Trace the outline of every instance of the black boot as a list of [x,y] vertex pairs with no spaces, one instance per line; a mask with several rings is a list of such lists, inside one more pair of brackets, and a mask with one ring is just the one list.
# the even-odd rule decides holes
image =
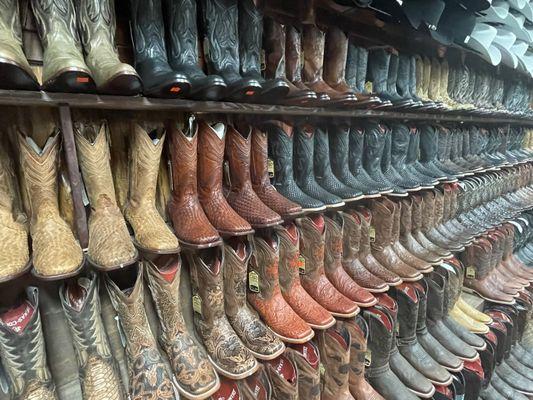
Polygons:
[[187,78],[184,74],[174,71],[168,63],[166,47],[164,40],[165,36],[162,12],[161,0],[131,0],[131,23],[134,42],[135,68],[142,80],[144,88],[143,92],[146,96],[159,97],[186,97],[190,91],[191,85]]
[[419,126],[420,132],[420,162],[424,169],[436,177],[440,177],[445,176],[444,182],[456,182],[457,178],[453,175],[441,170],[437,164],[436,164],[438,152],[438,137],[435,128],[428,124],[423,124]]
[[195,0],[165,0],[166,19],[168,32],[167,32],[169,47],[168,52],[170,65],[175,71],[180,73],[187,77],[191,85],[190,93],[190,97],[197,99],[212,100],[217,100],[222,97],[226,89],[226,85],[221,77],[216,75],[212,75],[206,76],[199,65],[198,42],[197,13],[197,4]]
[[408,191],[416,191],[421,189],[422,187],[419,181],[411,176],[407,173],[406,163],[409,141],[409,129],[407,125],[395,122],[390,125],[391,131],[391,166],[392,168],[400,179],[401,186],[405,188]]
[[[438,180],[433,176],[422,172],[424,169],[418,160],[419,146],[419,134],[416,127],[410,127],[409,130],[408,143],[408,147],[406,159],[406,170],[410,177],[418,181],[423,189],[430,189],[438,184]],[[402,131],[401,133],[406,133]]]
[[275,101],[283,100],[289,92],[289,85],[281,78],[273,78],[266,81],[261,74],[261,56],[263,29],[263,15],[256,5],[254,0],[238,0],[239,6],[239,44],[240,68],[242,77],[254,79],[260,83],[262,88],[256,96],[257,101],[269,104]]
[[238,23],[238,0],[202,0],[202,12],[205,30],[204,34],[206,39],[204,43],[208,46],[204,50],[209,72],[219,75],[223,78],[227,86],[225,98],[234,101],[251,101],[261,92],[262,86],[256,79],[248,77],[244,78],[240,74]]
[[397,90],[397,85],[401,79],[400,86],[407,87],[408,71],[403,69],[401,77],[399,74],[399,56],[395,54],[391,54],[390,57],[389,69],[387,77],[387,87],[388,91],[393,97],[399,99],[393,102],[394,105],[400,107],[410,107],[414,102],[408,97],[408,93],[399,94]]

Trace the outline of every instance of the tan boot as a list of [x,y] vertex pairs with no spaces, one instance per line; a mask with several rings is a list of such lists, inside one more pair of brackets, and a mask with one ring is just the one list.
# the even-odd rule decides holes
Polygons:
[[470,316],[466,314],[463,310],[456,305],[456,306],[451,309],[449,314],[451,318],[461,325],[466,328],[471,332],[477,334],[483,334],[488,333],[490,327],[474,319]]
[[442,100],[440,96],[441,92],[440,86],[441,82],[441,69],[440,64],[436,58],[434,58],[430,61],[429,59],[425,59],[424,64],[425,62],[425,68],[430,70],[429,79],[428,94],[431,100],[438,103],[442,103]]
[[469,304],[461,297],[460,297],[455,307],[459,307],[463,312],[471,317],[476,320],[484,324],[491,324],[493,320],[490,316],[476,309]]
[[72,231],[60,215],[58,205],[58,164],[59,134],[57,130],[47,141],[43,149],[39,149],[33,140],[26,136],[19,135],[20,157],[21,168],[23,173],[26,192],[31,214],[30,231],[32,239],[34,275],[46,279],[64,278],[75,275],[83,267],[83,254],[81,248]]
[[[134,230],[135,242],[136,246],[145,252],[163,254],[179,253],[179,245],[178,240],[157,210],[155,202],[157,182],[161,156],[166,134],[158,129],[145,128],[134,122],[132,129],[132,141],[131,145],[129,178],[130,178],[129,198],[125,210],[125,217]],[[153,133],[154,139],[150,138]]]
[[457,109],[459,105],[455,101],[450,98],[448,93],[449,75],[449,65],[446,59],[443,59],[440,64],[441,65],[440,84],[440,97],[446,106],[453,109]]

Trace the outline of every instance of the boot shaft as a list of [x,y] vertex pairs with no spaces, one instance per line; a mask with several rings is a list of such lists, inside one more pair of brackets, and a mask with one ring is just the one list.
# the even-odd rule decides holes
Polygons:
[[391,244],[392,232],[394,221],[395,206],[392,202],[376,201],[372,203],[371,207],[373,222],[373,226],[375,229],[375,240],[371,247],[379,251],[380,251]]
[[325,238],[325,255],[324,262],[326,270],[334,271],[338,268],[342,268],[341,265],[343,254],[343,223],[338,221],[339,215],[333,215],[332,218],[324,217],[326,227],[325,230],[326,233]]
[[276,121],[265,126],[265,130],[268,134],[268,153],[272,159],[275,173],[274,178],[274,185],[275,187],[277,182],[285,182],[294,181],[293,170],[293,143],[294,131],[292,126],[279,121]]
[[238,22],[239,26],[239,45],[240,67],[243,76],[247,76],[251,74],[260,77],[261,75],[261,56],[263,28],[263,17],[262,13],[256,6],[254,0],[238,0],[239,10]]
[[321,361],[325,368],[325,372],[321,375],[321,398],[326,399],[332,399],[339,395],[344,395],[348,394],[348,387],[351,338],[348,329],[341,324],[336,325],[336,326],[325,331],[320,331],[317,336],[318,344],[321,356]]
[[197,3],[195,0],[164,0],[168,43],[168,55],[171,65],[176,69],[183,66],[199,66],[199,50],[198,45],[199,41],[197,25],[198,14]]
[[292,82],[301,82],[302,79],[301,70],[302,72],[301,59],[302,46],[301,41],[301,33],[299,29],[294,26],[287,26],[286,31],[286,47],[285,51],[286,63],[286,75],[288,80]]
[[389,357],[394,333],[394,324],[392,319],[388,313],[382,310],[375,308],[371,308],[364,311],[364,315],[369,327],[369,335],[367,345],[367,352],[370,359],[370,365],[367,365],[366,374],[369,377],[379,375],[381,371],[388,368]]
[[264,18],[263,46],[265,51],[265,77],[268,79],[281,78],[285,78],[286,74],[286,42],[287,38],[286,31],[287,30],[286,26],[277,21],[272,18]]
[[252,129],[248,126],[238,131],[234,127],[230,126],[227,133],[225,151],[225,159],[228,163],[230,172],[230,181],[231,191],[239,192],[246,189],[251,184],[250,171],[250,163],[251,143]]
[[373,92],[380,94],[387,94],[387,84],[390,62],[391,54],[385,49],[380,48],[376,49],[371,49],[369,53],[368,62],[368,71],[369,77],[372,82]]
[[427,124],[423,124],[419,126],[420,132],[420,160],[423,162],[429,162],[435,160],[437,156],[438,152],[438,137],[435,128],[432,126]]
[[348,39],[345,33],[339,28],[333,26],[328,29],[327,34],[326,33],[324,60],[325,60],[323,77],[326,82],[331,85],[335,85],[340,84],[339,90],[344,89],[348,89],[345,79],[345,74],[347,61],[348,47]]
[[413,202],[411,198],[408,198],[401,201],[400,226],[400,234],[402,237],[411,234],[412,228],[412,206]]
[[300,268],[304,273],[306,266],[300,262],[300,255],[299,246],[300,234],[298,229],[294,223],[290,223],[287,227],[281,227],[277,229],[277,234],[279,238],[280,251],[279,268],[279,282],[283,291],[290,291],[293,285],[299,282]]
[[361,231],[360,249],[359,253],[362,258],[370,254],[371,249],[371,245],[376,239],[376,230],[374,226],[372,221],[373,215],[368,209],[360,207],[358,210],[357,214],[361,222],[360,233]]
[[167,53],[165,43],[163,39],[165,36],[161,0],[131,0],[132,31],[132,35],[134,39],[135,53],[135,64],[138,65],[153,60],[158,60],[167,63]]
[[[253,295],[261,298],[265,300],[269,300],[274,296],[280,294],[279,280],[280,240],[276,234],[270,239],[265,239],[255,235],[253,242],[253,253],[250,259],[249,266],[249,275],[248,280],[251,290],[255,280],[258,280],[259,288],[253,288]],[[251,276],[253,271],[257,278]]]
[[297,345],[293,348],[288,348],[286,352],[287,356],[294,364],[298,372],[298,394],[300,399],[320,400],[321,396],[320,377],[320,358],[319,349],[312,340],[302,345]]
[[349,168],[353,175],[357,174],[362,166],[364,143],[365,136],[364,131],[361,127],[356,126],[352,126],[350,130],[349,145],[349,158],[348,160]]
[[247,240],[246,243],[240,242],[236,248],[228,244],[224,245],[225,264],[223,273],[224,287],[224,307],[226,314],[230,319],[236,316],[240,308],[247,307],[246,297],[247,291],[246,285],[247,283],[248,263],[252,253],[250,244]]
[[191,136],[187,135],[181,130],[173,126],[170,130],[170,150],[172,173],[172,188],[173,196],[178,199],[190,197],[197,197],[197,172],[198,132],[198,126]]
[[398,304],[398,321],[399,327],[397,335],[399,345],[405,345],[413,343],[416,339],[417,322],[419,307],[419,300],[417,292],[415,288],[408,284],[403,284],[394,288],[394,298]]
[[225,125],[218,123],[214,125],[210,125],[202,121],[199,122],[198,154],[198,192],[200,199],[207,198],[213,193],[221,193],[222,189],[222,167],[224,155],[226,133],[226,129]]
[[305,270],[310,279],[316,276],[322,275],[324,271],[325,241],[325,221],[320,217],[316,223],[310,218],[306,217],[301,219],[298,223],[300,234],[300,253],[305,261]]
[[250,164],[250,176],[253,187],[259,186],[260,187],[270,185],[270,181],[268,169],[268,165],[269,161],[268,156],[268,136],[266,132],[254,127],[252,130]]
[[[99,52],[102,54],[103,47],[105,53],[109,53],[116,54],[115,42],[116,20],[113,0],[95,1],[97,0],[76,0],[76,14],[78,22],[77,26],[79,30],[81,42],[85,53],[88,57],[94,56]],[[93,53],[97,49],[97,53]]]
[[305,25],[303,29],[302,45],[302,51],[304,52],[303,79],[304,82],[316,82],[322,80],[325,45],[325,33],[317,27],[313,25]]
[[293,150],[295,174],[296,180],[303,179],[310,176],[314,176],[315,173],[313,159],[314,161],[314,147],[315,129],[309,125],[297,126],[294,138],[294,150]]
[[347,212],[343,212],[342,215],[344,228],[343,237],[343,244],[342,251],[343,259],[347,261],[352,260],[358,257],[361,238],[361,222],[359,217],[356,212],[351,213]]
[[367,94],[366,84],[367,80],[368,62],[369,53],[367,49],[359,46],[358,52],[357,71],[356,90],[360,93]]

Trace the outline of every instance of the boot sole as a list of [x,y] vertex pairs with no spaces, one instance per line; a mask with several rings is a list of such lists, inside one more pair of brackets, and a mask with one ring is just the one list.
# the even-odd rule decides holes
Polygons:
[[176,377],[173,377],[173,381],[174,385],[179,393],[187,397],[187,399],[194,400],[202,400],[208,398],[219,390],[221,385],[220,380],[221,379],[217,376],[216,382],[214,386],[210,389],[204,393],[196,395],[193,394],[182,388],[175,378]]
[[113,271],[119,269],[123,269],[131,266],[136,263],[139,259],[139,253],[136,247],[135,249],[136,255],[131,259],[122,263],[109,266],[105,266],[97,263],[95,262],[87,255],[87,262],[94,268],[102,272],[106,272]]
[[14,274],[9,275],[2,278],[0,278],[0,283],[8,282],[9,281],[14,280],[26,274],[31,270],[33,264],[33,260],[34,259],[30,258],[22,270]]
[[172,249],[167,249],[163,250],[153,249],[147,248],[141,245],[140,244],[135,238],[132,238],[132,241],[135,247],[144,255],[148,254],[161,255],[176,254],[180,252],[180,248],[179,247]]
[[234,374],[227,371],[222,368],[216,364],[213,360],[209,354],[208,357],[211,363],[217,372],[222,375],[226,377],[231,379],[238,380],[243,379],[254,374],[259,368],[259,364],[256,360],[255,366],[247,371],[240,374]]
[[223,240],[219,239],[215,241],[207,243],[202,243],[202,244],[187,242],[182,240],[178,238],[179,243],[184,247],[194,249],[204,249],[219,246],[223,244]]
[[471,294],[475,294],[485,300],[496,303],[501,304],[512,305],[516,304],[516,300],[514,300],[511,302],[506,302],[499,300],[485,297],[476,291],[465,286],[463,286],[462,290],[466,292]]
[[312,324],[306,321],[309,326],[314,329],[321,330],[325,330],[335,325],[336,321],[335,318],[332,318],[332,321],[325,325],[318,325]]
[[284,342],[294,344],[302,344],[307,342],[311,340],[315,335],[314,331],[310,330],[312,332],[305,337],[300,339],[290,338],[281,335],[270,329],[273,333],[273,334]]
[[76,276],[77,275],[82,271],[85,265],[86,259],[86,257],[84,253],[83,256],[81,264],[74,270],[70,272],[62,274],[54,275],[42,275],[37,272],[34,266],[31,271],[32,275],[38,279],[45,281],[52,281],[59,280]]
[[53,92],[83,93],[96,93],[96,86],[88,71],[67,69],[68,70],[60,71],[57,74],[42,85],[43,90]]
[[282,348],[275,353],[271,355],[267,355],[259,353],[253,351],[248,348],[248,349],[257,359],[266,361],[275,359],[276,358],[283,354],[286,348],[284,345]]
[[424,399],[428,399],[432,397],[436,390],[435,387],[432,387],[432,389],[430,392],[426,393],[419,392],[406,386],[408,390],[417,396]]
[[40,88],[38,82],[33,79],[26,71],[11,60],[0,58],[0,76],[2,76],[2,88],[9,90],[21,90],[38,91]]

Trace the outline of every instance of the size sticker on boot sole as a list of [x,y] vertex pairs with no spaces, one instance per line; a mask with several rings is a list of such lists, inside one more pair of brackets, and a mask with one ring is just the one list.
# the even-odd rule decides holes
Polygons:
[[198,294],[194,295],[193,294],[192,301],[193,311],[201,315],[202,313],[202,300]]
[[376,236],[376,231],[374,227],[372,226],[370,226],[369,229],[369,234],[370,242],[375,242]]
[[259,279],[259,275],[254,271],[250,271],[248,277],[249,289],[251,292],[258,293],[260,292]]
[[301,275],[305,275],[306,271],[306,262],[304,257],[300,255],[298,258],[297,263],[300,276]]
[[476,271],[475,267],[471,266],[468,266],[466,269],[466,277],[470,279],[472,279],[476,278]]

